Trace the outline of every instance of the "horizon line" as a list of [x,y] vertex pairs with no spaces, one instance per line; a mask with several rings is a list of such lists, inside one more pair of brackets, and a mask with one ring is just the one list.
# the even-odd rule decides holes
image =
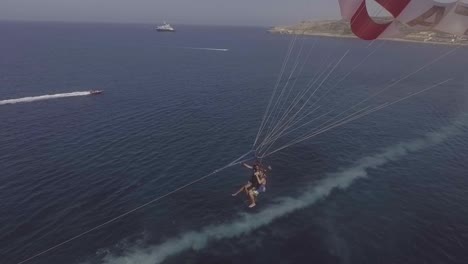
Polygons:
[[[149,21],[145,22],[127,21],[123,22],[115,21],[99,21],[69,20],[45,20],[23,19],[1,19],[0,17],[0,22],[15,23],[52,23],[75,24],[105,24],[128,25],[158,25],[163,22],[151,22]],[[302,19],[288,25],[282,25],[279,23],[275,25],[253,24],[240,24],[218,23],[189,23],[185,22],[177,23],[172,23],[170,24],[185,26],[209,26],[240,27],[249,27],[266,28],[270,28],[278,26],[288,26],[298,24],[306,20]],[[305,21],[324,21],[335,20],[338,18],[329,18],[325,19],[308,19]]]

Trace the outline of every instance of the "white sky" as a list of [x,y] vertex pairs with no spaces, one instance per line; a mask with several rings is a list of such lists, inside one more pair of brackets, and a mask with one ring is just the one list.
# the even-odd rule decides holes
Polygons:
[[113,22],[158,23],[166,20],[171,23],[196,24],[244,25],[266,25],[264,26],[295,23],[304,19],[316,19],[339,18],[338,0],[0,0],[0,20],[28,20],[51,21]]

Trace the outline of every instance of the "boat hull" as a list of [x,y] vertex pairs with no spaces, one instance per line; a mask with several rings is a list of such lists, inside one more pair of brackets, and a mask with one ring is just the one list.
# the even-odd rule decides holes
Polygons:
[[96,90],[98,91],[91,91],[89,92],[91,96],[92,95],[98,95],[103,93],[103,91]]
[[175,32],[175,30],[163,29],[155,29],[159,32]]

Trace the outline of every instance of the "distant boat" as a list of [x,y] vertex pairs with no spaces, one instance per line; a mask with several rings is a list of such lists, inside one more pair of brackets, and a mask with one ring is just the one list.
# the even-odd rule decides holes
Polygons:
[[103,93],[103,91],[101,90],[93,90],[89,91],[89,94],[92,95],[98,95]]
[[160,26],[157,26],[156,30],[160,32],[175,32],[175,29],[169,24],[165,22],[164,23],[164,24]]

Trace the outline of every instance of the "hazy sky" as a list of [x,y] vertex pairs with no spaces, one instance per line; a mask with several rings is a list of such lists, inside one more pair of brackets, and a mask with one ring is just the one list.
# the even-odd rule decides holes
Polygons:
[[273,25],[294,23],[304,19],[314,19],[335,18],[339,16],[338,0],[0,0],[0,20],[25,20],[70,21],[134,22],[155,23],[165,20],[171,23],[200,24],[262,25]]

